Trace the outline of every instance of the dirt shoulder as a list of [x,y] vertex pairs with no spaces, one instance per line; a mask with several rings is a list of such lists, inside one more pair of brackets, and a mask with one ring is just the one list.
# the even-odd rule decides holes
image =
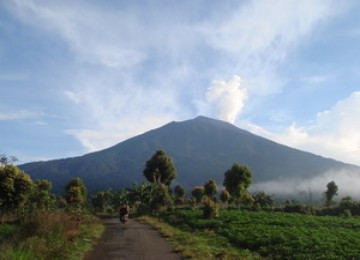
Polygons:
[[181,259],[181,257],[171,248],[167,242],[158,231],[149,226],[130,219],[126,224],[120,223],[118,218],[109,218],[104,220],[105,230],[102,237],[92,251],[87,254],[84,259],[89,260],[128,259],[142,259],[146,260],[155,259]]

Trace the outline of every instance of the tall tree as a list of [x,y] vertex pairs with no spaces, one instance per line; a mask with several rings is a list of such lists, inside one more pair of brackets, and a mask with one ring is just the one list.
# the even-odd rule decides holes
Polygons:
[[167,156],[164,150],[158,150],[152,157],[151,159],[146,162],[146,164],[145,168],[143,172],[145,177],[149,182],[157,184],[164,184],[168,186],[170,186],[171,182],[176,176],[176,170],[171,158]]
[[326,201],[325,202],[326,206],[330,206],[332,201],[333,197],[337,195],[338,187],[334,181],[332,181],[327,184],[327,190],[325,192],[325,197]]
[[229,193],[225,188],[224,191],[223,189],[220,195],[220,200],[224,203],[228,202],[231,198],[230,194]]
[[194,188],[191,193],[192,195],[195,199],[197,203],[200,203],[202,201],[204,194],[204,187],[202,186],[198,186]]
[[232,169],[227,170],[224,175],[224,180],[223,184],[228,192],[230,193],[231,197],[235,199],[239,199],[243,196],[246,195],[248,187],[251,185],[252,181],[252,173],[248,167],[247,166],[236,163],[234,163],[231,168]]
[[184,197],[185,193],[185,192],[184,188],[180,185],[176,185],[178,186],[175,186],[174,191],[174,195],[175,193],[176,198],[180,198]]
[[182,205],[184,202],[185,189],[180,185],[176,185],[174,189],[175,201],[174,200],[175,205]]
[[214,200],[215,200],[216,195],[218,191],[218,189],[216,183],[213,179],[210,179],[209,181],[205,183],[204,188],[204,193],[209,199]]
[[87,193],[86,188],[81,178],[74,178],[66,185],[65,190],[65,199],[69,205],[79,205],[85,202],[86,200]]
[[50,181],[46,180],[38,180],[36,181],[35,181],[33,186],[32,191],[29,197],[29,201],[32,202],[37,209],[46,210],[48,210],[52,204],[55,204],[55,200],[53,196],[49,193],[52,188],[52,184]]
[[0,156],[0,166],[3,167],[9,164],[12,165],[17,161],[19,160],[14,156],[11,156],[9,157],[4,154],[3,154],[1,155]]
[[0,171],[0,212],[1,218],[4,213],[12,211],[17,209],[23,206],[25,202],[26,198],[30,191],[32,186],[32,181],[29,175],[22,171],[17,167],[11,164],[8,164],[7,158],[2,157],[2,161],[6,161],[6,163],[1,162]]

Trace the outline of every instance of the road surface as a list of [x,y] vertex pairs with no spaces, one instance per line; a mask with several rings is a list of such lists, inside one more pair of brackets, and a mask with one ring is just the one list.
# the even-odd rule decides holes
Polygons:
[[130,220],[125,224],[120,223],[118,218],[109,218],[104,219],[105,229],[103,236],[94,247],[94,249],[85,256],[84,260],[103,260],[120,259],[153,260],[168,260],[182,259],[169,245],[159,232],[151,227],[133,220]]

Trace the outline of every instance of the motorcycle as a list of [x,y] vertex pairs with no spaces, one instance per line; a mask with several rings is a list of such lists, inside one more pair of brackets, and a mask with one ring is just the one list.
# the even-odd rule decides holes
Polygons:
[[122,215],[124,216],[120,216],[120,223],[121,221],[124,225],[127,221],[128,219],[128,216],[126,215]]

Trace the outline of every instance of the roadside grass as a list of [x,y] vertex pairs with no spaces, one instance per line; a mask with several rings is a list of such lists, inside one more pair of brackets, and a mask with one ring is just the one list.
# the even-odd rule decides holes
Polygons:
[[17,224],[13,223],[9,224],[5,223],[0,225],[0,260],[17,259],[29,260],[38,259],[82,259],[85,253],[90,250],[93,242],[96,238],[100,237],[104,229],[104,227],[98,219],[90,215],[83,215],[79,216],[61,211],[54,212],[45,212],[37,214],[38,215],[25,223]]
[[213,259],[222,259],[226,260],[237,259],[261,259],[258,255],[246,250],[240,250],[234,247],[225,239],[211,231],[195,232],[190,232],[178,229],[162,221],[158,218],[149,216],[143,216],[138,218],[139,220],[148,224],[159,230],[162,234],[176,250],[180,254],[185,258],[192,259],[206,260]]

